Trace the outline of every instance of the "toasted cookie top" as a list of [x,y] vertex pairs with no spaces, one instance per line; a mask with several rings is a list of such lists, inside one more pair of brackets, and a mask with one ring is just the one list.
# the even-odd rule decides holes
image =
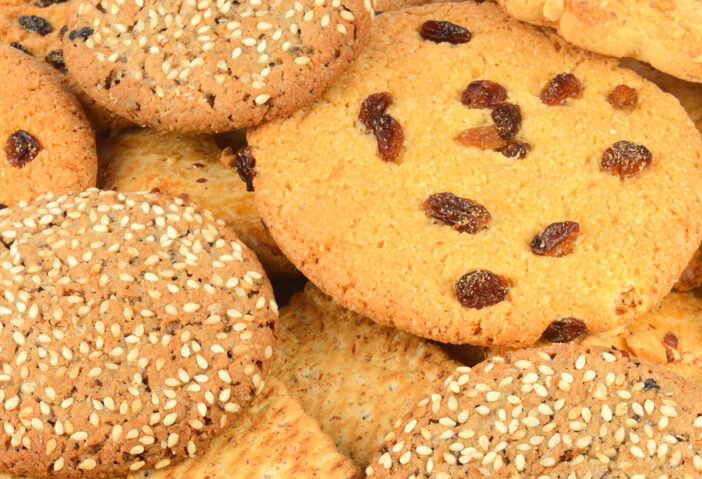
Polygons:
[[236,418],[263,386],[273,351],[277,308],[270,287],[255,256],[232,233],[208,213],[184,204],[181,200],[150,194],[124,194],[94,189],[76,196],[47,196],[0,211],[0,283],[4,289],[0,301],[0,422],[0,471],[16,474],[69,477],[103,477],[151,468],[161,468],[199,451]]
[[10,46],[0,45],[0,83],[2,90],[0,97],[0,204],[10,205],[22,200],[30,200],[50,191],[58,193],[77,192],[95,186],[97,173],[97,157],[94,134],[82,109],[75,97],[64,88],[56,74],[47,66]]
[[444,384],[442,390],[419,402],[413,413],[405,417],[367,471],[369,477],[433,477],[440,479],[459,477],[585,478],[622,477],[641,479],[660,476],[692,479],[702,473],[702,409],[699,399],[702,389],[656,365],[629,358],[616,350],[559,345],[540,349],[522,350],[488,360],[473,368],[461,367]]
[[516,346],[535,342],[552,321],[570,316],[586,322],[591,331],[607,331],[650,309],[668,293],[702,239],[702,144],[699,133],[675,98],[611,60],[570,46],[554,35],[508,18],[494,3],[462,2],[430,5],[378,15],[368,47],[319,101],[284,120],[276,120],[247,131],[254,166],[251,175],[258,208],[273,238],[289,258],[310,280],[345,306],[376,321],[444,342]]
[[177,0],[165,2],[154,0],[81,0],[72,4],[68,22],[69,31],[64,38],[66,64],[83,88],[101,104],[142,125],[182,132],[217,132],[248,126],[292,112],[316,98],[342,71],[366,41],[372,13],[370,0],[352,0],[343,3],[339,0],[251,0],[244,2],[228,0]]

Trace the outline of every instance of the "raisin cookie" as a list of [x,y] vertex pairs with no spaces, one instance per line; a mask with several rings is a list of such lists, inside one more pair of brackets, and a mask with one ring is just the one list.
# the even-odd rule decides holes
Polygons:
[[641,479],[656,477],[695,478],[702,474],[702,407],[699,400],[702,389],[656,365],[630,358],[618,351],[595,347],[561,346],[523,350],[492,358],[472,368],[460,367],[444,384],[443,388],[418,403],[414,411],[402,420],[367,470],[369,478],[405,477],[447,479],[462,477],[529,478],[589,478],[622,477]]
[[0,410],[0,472],[70,478],[95,478],[152,468],[158,469],[198,453],[235,420],[263,387],[273,352],[277,308],[270,285],[253,253],[220,220],[177,199],[151,194],[126,194],[92,189],[79,195],[43,196],[30,203],[23,202],[0,211],[0,282],[4,291],[0,301],[0,399],[5,407]]
[[93,128],[97,130],[124,127],[131,123],[121,118],[102,107],[84,93],[77,83],[69,74],[63,58],[62,37],[66,31],[66,15],[68,4],[65,0],[0,0],[0,43],[6,43],[50,65],[56,72],[65,87],[77,96],[84,108]]
[[511,15],[520,20],[543,26],[555,27],[559,34],[569,42],[595,52],[620,58],[633,57],[649,64],[661,71],[687,81],[702,82],[702,6],[697,0],[675,0],[648,2],[640,2],[633,0],[618,0],[602,2],[595,0],[498,0],[499,4]]
[[516,346],[534,343],[551,322],[564,316],[583,319],[591,331],[607,331],[650,309],[668,293],[702,239],[702,139],[675,98],[610,59],[569,46],[555,35],[511,19],[495,4],[465,2],[430,5],[378,15],[368,47],[319,101],[288,118],[249,129],[250,174],[257,205],[277,245],[306,276],[343,305],[378,322],[444,342]]
[[217,132],[244,127],[289,114],[317,98],[341,73],[366,42],[373,12],[370,0],[350,0],[343,3],[339,0],[252,0],[244,2],[229,0],[205,0],[198,2],[187,0],[140,0],[125,3],[121,0],[77,0],[71,4],[68,20],[69,31],[64,37],[65,62],[82,88],[100,104],[138,124],[180,133]]
[[157,190],[165,194],[187,198],[199,207],[209,210],[216,217],[225,221],[256,254],[270,276],[294,276],[298,272],[283,255],[268,234],[255,208],[253,194],[246,191],[246,185],[238,176],[234,167],[234,155],[230,149],[221,150],[211,136],[185,136],[148,129],[135,129],[122,131],[100,144],[99,153],[100,166],[98,186],[102,188],[126,192]]
[[[291,394],[299,399],[308,413],[316,417],[324,431],[334,438],[340,450],[365,467],[382,444],[384,437],[402,412],[408,412],[417,401],[434,391],[459,364],[451,359],[438,345],[393,328],[381,326],[336,304],[309,282],[303,292],[293,296],[289,305],[281,309],[279,334],[275,358],[271,371],[286,384]],[[388,402],[388,395],[394,395],[395,399]]]
[[0,45],[0,84],[3,90],[0,99],[0,204],[7,206],[22,200],[30,200],[50,191],[57,193],[76,192],[95,186],[97,171],[97,158],[94,135],[79,103],[62,85],[60,81],[48,67],[10,46]]

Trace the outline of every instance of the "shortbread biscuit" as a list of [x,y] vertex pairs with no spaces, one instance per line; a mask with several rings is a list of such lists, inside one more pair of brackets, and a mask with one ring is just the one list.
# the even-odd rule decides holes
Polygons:
[[64,61],[82,88],[101,105],[140,125],[184,133],[220,132],[248,126],[289,114],[317,98],[341,73],[366,42],[373,12],[370,0],[285,1],[261,0],[242,2],[226,0],[192,2],[184,0],[140,0],[133,2],[118,0],[80,0],[72,2],[68,20],[68,32],[64,37]]
[[368,464],[399,416],[409,411],[416,402],[437,388],[459,363],[452,361],[438,345],[400,331],[378,325],[363,317],[339,306],[309,283],[304,290],[293,297],[290,304],[281,310],[280,329],[275,359],[272,368],[273,373],[286,384],[292,395],[299,399],[307,412],[317,418],[323,430],[335,440],[340,450],[364,467]]
[[98,187],[126,192],[157,190],[165,194],[186,198],[198,207],[209,210],[216,217],[225,221],[248,247],[254,251],[270,276],[294,276],[298,272],[283,255],[268,234],[255,207],[252,193],[246,191],[246,186],[237,175],[232,151],[219,149],[211,136],[184,136],[147,129],[131,129],[116,134],[101,144],[99,150],[100,167]]
[[447,479],[462,477],[527,478],[606,477],[648,478],[661,476],[691,479],[702,474],[702,408],[699,400],[702,390],[658,365],[630,358],[618,351],[601,347],[560,346],[518,351],[490,359],[472,368],[458,368],[441,390],[419,402],[412,414],[405,416],[367,470],[369,478],[420,477]]
[[461,2],[429,5],[378,15],[368,47],[319,101],[284,120],[276,120],[247,131],[251,156],[248,163],[257,206],[274,240],[304,275],[341,304],[380,323],[444,342],[518,346],[534,343],[550,323],[565,316],[584,320],[591,331],[608,331],[651,309],[669,292],[702,240],[702,140],[678,100],[610,59],[568,45],[554,34],[511,19],[492,3]]
[[95,478],[121,475],[143,469],[161,468],[201,451],[245,411],[254,395],[261,392],[273,353],[277,308],[270,285],[253,253],[211,214],[165,196],[146,194],[124,194],[93,189],[79,195],[47,196],[0,211],[0,283],[4,289],[0,302],[0,398],[4,406],[0,411],[0,472],[68,478]]
[[72,94],[65,90],[56,76],[49,68],[16,49],[9,46],[0,45],[0,83],[2,90],[0,97],[0,204],[7,206],[22,200],[31,200],[44,193],[53,192],[57,193],[76,192],[95,186],[97,171],[97,156],[95,148],[95,138],[81,106]]

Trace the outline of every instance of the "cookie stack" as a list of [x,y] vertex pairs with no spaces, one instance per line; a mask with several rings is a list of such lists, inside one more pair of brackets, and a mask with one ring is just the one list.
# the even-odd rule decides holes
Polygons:
[[27,478],[413,478],[692,478],[702,476],[702,321],[702,101],[702,7],[682,2],[646,5],[565,0],[477,2],[294,0],[0,0],[0,284],[0,479]]

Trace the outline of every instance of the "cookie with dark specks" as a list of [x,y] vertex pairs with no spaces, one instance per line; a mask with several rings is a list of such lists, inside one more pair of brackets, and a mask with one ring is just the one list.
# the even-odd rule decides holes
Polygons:
[[376,18],[368,46],[317,102],[286,118],[272,121],[246,131],[254,167],[251,175],[257,207],[278,246],[306,277],[342,305],[380,323],[444,342],[518,347],[535,342],[552,321],[569,316],[585,321],[590,331],[609,331],[652,308],[669,292],[702,240],[702,139],[688,116],[675,98],[611,59],[573,47],[553,33],[510,19],[496,4],[465,2],[428,5],[384,13]]
[[148,194],[124,194],[93,189],[79,195],[47,196],[0,210],[0,284],[3,288],[0,311],[0,471],[12,474],[72,478],[119,476],[144,469],[160,469],[201,452],[218,435],[231,425],[263,388],[273,351],[278,311],[270,285],[254,255],[222,222],[178,199]]
[[0,97],[0,204],[7,206],[22,200],[31,200],[44,193],[53,192],[57,193],[76,192],[95,186],[97,173],[97,157],[94,134],[81,106],[74,96],[64,88],[56,74],[47,66],[10,46],[0,45],[0,83],[2,90]]
[[160,129],[185,133],[225,131],[248,126],[289,114],[317,98],[341,73],[366,42],[373,12],[370,0],[304,0],[248,0],[244,2],[229,0],[140,0],[125,2],[118,0],[79,0],[71,4],[68,20],[68,33],[64,37],[64,53],[66,64],[83,89],[99,103],[138,124]]
[[630,358],[618,351],[603,348],[564,345],[512,352],[503,357],[494,357],[472,368],[459,367],[437,392],[419,402],[413,412],[405,416],[367,470],[369,478],[401,477],[447,479],[462,477],[482,477],[535,479],[625,477],[631,479],[667,477],[692,479],[702,474],[702,389],[655,364]]

